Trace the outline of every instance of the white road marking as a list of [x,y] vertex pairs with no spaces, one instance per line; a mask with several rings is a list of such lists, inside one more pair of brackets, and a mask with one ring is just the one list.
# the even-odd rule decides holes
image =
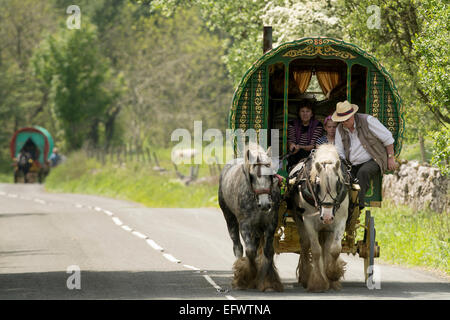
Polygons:
[[[163,253],[164,249],[155,242],[154,240],[150,239],[145,235],[137,231],[133,231],[132,234],[142,239],[146,239],[147,244],[148,244],[154,249],[161,252],[164,257],[168,260],[175,263],[181,263],[181,260],[177,259],[172,255],[167,253]],[[123,223],[118,217],[114,217],[114,214],[110,211],[103,209],[99,207],[85,206],[89,209],[93,209],[98,212],[102,211],[109,216],[112,217],[113,222],[117,225],[123,227],[121,228],[127,231],[132,231],[132,228],[126,225],[123,225]],[[222,288],[214,282],[214,280],[208,275],[202,275],[218,292],[222,291]],[[190,265],[184,264],[183,267],[199,272],[208,272],[205,270],[203,271],[200,269]],[[11,194],[0,191],[0,195],[6,196],[14,198],[20,197],[17,194]],[[46,204],[47,202],[41,199],[35,198],[34,201],[42,204]],[[224,295],[229,300],[236,300],[236,298],[230,295]],[[83,208],[84,206],[80,204],[73,205],[78,208]],[[23,199],[28,200],[32,200],[31,198],[27,198],[20,196]]]
[[163,256],[168,260],[175,263],[181,263],[181,261],[177,259],[173,256],[172,255],[167,253],[163,253]]
[[[204,278],[219,292],[223,291],[222,290],[222,288],[218,285],[215,282],[209,275],[203,275]],[[225,297],[229,300],[235,300],[237,299],[230,295],[225,295]]]
[[215,289],[220,290],[221,290],[221,287],[216,284],[209,275],[203,275],[203,276]]
[[123,224],[121,220],[119,218],[115,217],[112,218],[112,219],[115,224],[119,226],[121,226]]
[[112,212],[107,210],[103,210],[103,212],[109,216],[113,216],[113,213]]
[[137,231],[133,231],[132,234],[142,239],[144,239],[148,238],[147,236]]
[[165,250],[154,241],[151,239],[147,239],[146,242],[154,249],[158,251],[163,251]]
[[187,264],[183,265],[184,267],[195,271],[200,271],[200,269],[190,265],[185,265]]

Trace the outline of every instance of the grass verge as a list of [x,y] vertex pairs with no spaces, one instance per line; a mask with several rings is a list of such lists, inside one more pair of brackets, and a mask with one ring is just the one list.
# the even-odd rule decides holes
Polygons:
[[381,248],[380,259],[388,263],[436,269],[445,272],[448,276],[450,273],[450,266],[449,262],[450,252],[450,244],[449,213],[436,213],[429,210],[422,210],[416,211],[407,206],[401,205],[394,205],[389,201],[384,199],[382,208],[374,208],[370,210],[375,218],[376,238]]

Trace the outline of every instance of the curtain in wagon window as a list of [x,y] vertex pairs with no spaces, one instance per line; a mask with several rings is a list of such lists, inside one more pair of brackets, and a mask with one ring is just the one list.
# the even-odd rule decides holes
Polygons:
[[323,93],[327,96],[331,91],[333,89],[339,84],[340,77],[338,72],[318,71],[317,70],[316,74],[318,81]]
[[297,70],[299,71],[294,70],[293,73],[294,80],[301,94],[305,92],[308,87],[311,80],[312,75],[312,71],[310,70]]

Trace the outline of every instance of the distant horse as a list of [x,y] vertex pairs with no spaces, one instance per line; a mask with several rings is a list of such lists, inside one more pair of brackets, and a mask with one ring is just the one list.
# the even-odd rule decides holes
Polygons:
[[20,151],[17,158],[16,169],[14,173],[14,180],[17,184],[20,173],[21,174],[23,174],[24,178],[24,182],[26,183],[28,182],[28,178],[27,176],[33,162],[32,157],[30,153],[26,151]]
[[[345,174],[342,169],[338,154],[334,145],[324,144],[319,147],[305,166],[303,173],[304,180],[297,178],[297,189],[294,196],[294,215],[297,225],[300,238],[301,253],[297,270],[299,283],[309,291],[314,292],[327,291],[330,287],[338,291],[341,287],[339,280],[343,277],[346,263],[339,257],[341,252],[341,241],[345,231],[349,202],[348,184],[344,178]],[[299,214],[299,208],[305,212]]]
[[[243,159],[236,159],[225,165],[221,173],[219,183],[218,200],[226,221],[229,233],[233,243],[233,249],[236,260],[233,267],[234,273],[233,288],[246,289],[256,288],[262,291],[270,289],[277,291],[284,291],[273,261],[274,252],[273,241],[278,219],[278,211],[281,198],[278,178],[274,176],[271,166],[271,154],[270,147],[267,153],[258,145],[253,144],[246,148]],[[240,240],[239,232],[244,240],[246,257],[243,257],[243,247]]]

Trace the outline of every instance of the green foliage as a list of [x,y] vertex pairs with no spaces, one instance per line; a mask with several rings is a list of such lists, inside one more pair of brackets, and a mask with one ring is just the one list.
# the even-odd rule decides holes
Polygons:
[[227,54],[223,57],[234,83],[236,84],[238,80],[262,52],[262,47],[254,44],[261,44],[261,35],[263,26],[260,17],[260,13],[266,3],[263,1],[218,1],[206,0],[184,1],[170,1],[156,0],[151,2],[152,13],[160,11],[167,16],[171,16],[178,8],[187,6],[198,8],[199,12],[205,23],[206,27],[213,31],[225,34],[227,38],[224,43],[228,50]]
[[65,134],[68,150],[77,149],[81,147],[89,134],[93,135],[97,134],[91,126],[101,119],[107,108],[117,97],[118,93],[113,86],[106,87],[107,82],[111,81],[112,75],[108,61],[101,54],[98,47],[95,28],[84,19],[82,28],[78,30],[63,29],[59,34],[50,36],[36,53],[32,61],[36,76],[49,90],[49,101],[56,121],[60,122]]
[[421,4],[418,8],[418,15],[423,21],[422,29],[417,38],[413,41],[415,50],[420,57],[420,61],[418,73],[420,83],[428,97],[431,108],[436,112],[442,113],[443,117],[450,117],[450,85],[449,81],[450,75],[450,65],[449,61],[450,51],[450,46],[448,42],[450,38],[450,6],[448,1],[434,0],[421,1]]
[[450,177],[450,128],[442,128],[444,129],[434,136],[433,154],[431,163],[436,166],[440,168],[442,174]]
[[133,21],[130,27],[132,31],[131,37],[125,41],[127,55],[117,62],[123,67],[128,89],[128,98],[122,120],[133,125],[133,130],[129,131],[130,137],[137,146],[153,145],[169,146],[171,132],[177,128],[192,129],[194,120],[202,120],[204,128],[224,128],[233,90],[227,75],[226,68],[221,60],[224,53],[219,36],[205,30],[196,10],[192,9],[179,9],[169,18],[156,14]]
[[375,218],[376,236],[381,248],[381,254],[380,259],[386,262],[412,266],[422,266],[440,270],[450,274],[450,262],[449,213],[444,213],[440,214],[426,210],[422,210],[417,212],[406,206],[399,205],[395,205],[385,200],[382,208],[376,208],[372,209],[372,213]]
[[150,2],[152,12],[160,12],[169,17],[180,7],[193,7],[199,10],[205,24],[210,30],[224,34],[226,38],[222,44],[228,49],[224,59],[233,82],[236,86],[244,73],[262,54],[262,34],[264,25],[270,25],[274,28],[273,36],[274,44],[307,36],[315,35],[328,36],[340,36],[340,29],[337,25],[339,20],[333,17],[335,9],[334,5],[336,1],[326,1],[318,0],[305,2],[276,0],[252,1],[202,0],[188,1],[172,0],[174,1],[156,0]]
[[[408,143],[403,145],[401,151],[400,158],[403,159],[410,161],[412,160],[416,160],[420,162],[422,161],[420,146],[421,145],[417,142],[415,143]],[[433,154],[432,150],[433,146],[433,141],[430,139],[425,139],[424,143],[425,149],[425,159],[428,164],[431,161]]]

